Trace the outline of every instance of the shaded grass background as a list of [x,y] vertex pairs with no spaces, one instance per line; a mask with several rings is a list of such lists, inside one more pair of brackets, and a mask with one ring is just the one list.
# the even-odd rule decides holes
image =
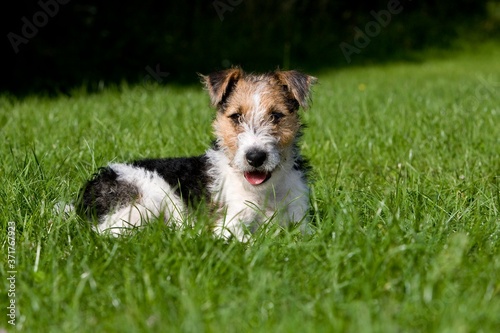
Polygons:
[[[146,157],[202,154],[211,140],[209,123],[213,117],[205,92],[199,87],[112,86],[95,95],[76,90],[68,97],[48,98],[32,96],[21,100],[5,95],[0,97],[1,155],[0,220],[5,230],[8,220],[17,222],[16,253],[17,262],[16,295],[18,314],[15,329],[0,321],[0,326],[10,330],[66,332],[83,331],[138,332],[142,331],[201,332],[271,331],[276,332],[496,332],[500,326],[500,220],[500,174],[499,45],[489,44],[462,51],[459,55],[436,54],[421,63],[400,63],[317,73],[321,83],[315,88],[313,108],[302,115],[308,125],[301,146],[314,167],[311,204],[316,233],[307,237],[294,230],[257,235],[253,244],[228,243],[212,238],[204,229],[203,206],[197,213],[199,224],[192,230],[173,230],[155,223],[128,238],[110,239],[93,234],[87,225],[73,216],[67,219],[52,212],[55,203],[73,199],[79,187],[98,167],[108,162]],[[3,253],[7,253],[5,232],[0,237]],[[1,304],[7,304],[7,293],[1,292]],[[6,276],[6,259],[0,270]],[[8,282],[1,279],[2,291]]]

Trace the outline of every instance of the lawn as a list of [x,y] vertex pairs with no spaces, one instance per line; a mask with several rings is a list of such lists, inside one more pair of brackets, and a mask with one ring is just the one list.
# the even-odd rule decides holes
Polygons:
[[[311,211],[314,234],[305,237],[295,230],[256,234],[253,242],[246,244],[216,240],[202,226],[208,222],[202,206],[198,211],[197,225],[191,230],[172,230],[157,222],[130,236],[116,239],[94,234],[87,224],[73,215],[55,214],[53,205],[74,198],[84,180],[105,163],[147,157],[195,155],[202,153],[210,142],[213,113],[202,87],[123,85],[90,94],[83,89],[55,98],[31,96],[20,99],[7,95],[0,96],[0,172],[3,181],[0,188],[2,265],[0,330],[31,332],[459,332],[500,332],[500,45],[488,44],[455,52],[429,55],[418,61],[331,70],[315,73],[321,82],[314,88],[313,107],[302,115],[307,126],[300,146],[312,164]],[[15,301],[15,326],[9,325],[9,303]]]

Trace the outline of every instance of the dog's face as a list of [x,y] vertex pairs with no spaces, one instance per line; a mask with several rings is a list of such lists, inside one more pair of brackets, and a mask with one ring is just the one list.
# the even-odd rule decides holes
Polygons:
[[301,125],[297,114],[300,107],[307,107],[311,85],[315,82],[316,78],[294,71],[276,71],[271,73],[259,75],[245,74],[240,68],[234,68],[202,77],[208,89],[212,104],[217,108],[217,115],[213,125],[218,145],[224,152],[229,159],[232,167],[240,171],[247,181],[252,185],[257,186],[266,182],[280,165],[284,159],[291,157],[293,146]]

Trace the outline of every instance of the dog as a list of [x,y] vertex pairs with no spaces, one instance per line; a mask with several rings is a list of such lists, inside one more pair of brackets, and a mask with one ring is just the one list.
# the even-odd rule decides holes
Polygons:
[[309,107],[311,87],[318,80],[314,77],[297,71],[275,71],[262,74],[245,73],[241,68],[236,67],[206,75],[199,75],[209,94],[211,105],[217,110],[213,125],[216,140],[202,156],[138,160],[130,163],[114,163],[100,169],[81,189],[76,210],[84,217],[99,222],[93,226],[97,232],[120,235],[153,219],[163,219],[166,223],[180,226],[184,225],[191,206],[203,201],[213,208],[215,221],[212,228],[215,235],[228,239],[232,237],[244,242],[263,224],[274,221],[283,226],[298,224],[304,233],[308,228],[309,192],[307,177],[307,164],[300,154],[298,143],[302,128],[298,109]]

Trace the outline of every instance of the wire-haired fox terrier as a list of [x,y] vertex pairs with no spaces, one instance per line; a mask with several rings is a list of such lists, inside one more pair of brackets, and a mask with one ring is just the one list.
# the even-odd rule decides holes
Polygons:
[[305,162],[300,156],[297,141],[300,135],[301,125],[298,113],[300,107],[307,108],[309,99],[310,89],[316,78],[296,71],[276,71],[260,75],[244,73],[240,68],[233,68],[201,77],[208,90],[211,103],[218,110],[213,125],[216,138],[215,143],[202,156],[179,158],[148,159],[127,163],[116,163],[100,169],[82,189],[77,207],[80,214],[99,221],[95,226],[97,231],[118,234],[156,218],[163,218],[166,222],[181,226],[184,222],[188,207],[201,200],[205,201],[216,210],[215,234],[227,238],[233,236],[242,241],[247,241],[249,232],[255,231],[258,226],[273,220],[284,226],[298,222],[304,232],[307,228],[309,201]]

